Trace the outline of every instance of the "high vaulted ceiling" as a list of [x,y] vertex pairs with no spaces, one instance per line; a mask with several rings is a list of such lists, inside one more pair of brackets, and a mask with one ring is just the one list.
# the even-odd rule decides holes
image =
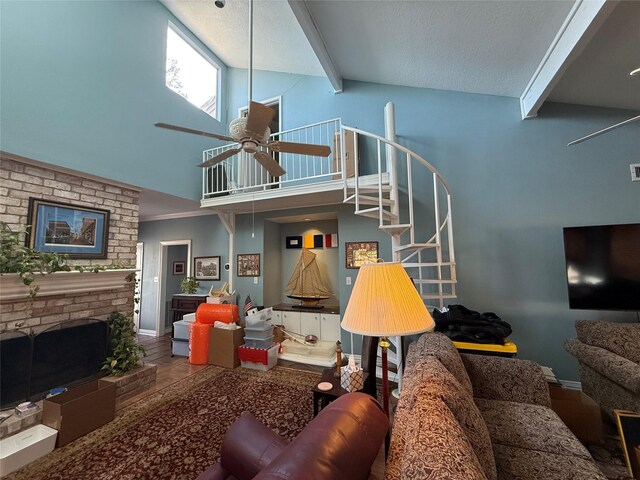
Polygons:
[[[575,1],[551,0],[496,1],[368,0],[256,0],[255,4],[254,69],[311,75],[324,75],[324,71],[290,5],[301,5],[309,14],[309,24],[317,31],[320,42],[340,78],[371,82],[516,97],[521,96],[556,38],[574,14],[577,6],[598,3],[592,0]],[[629,71],[640,66],[640,1],[621,1],[609,17],[604,14],[604,24],[575,51],[584,53],[571,58],[556,87],[551,89],[549,98],[555,101],[640,110],[640,78],[628,78]],[[220,57],[228,66],[246,68],[248,53],[248,0],[227,0],[223,10],[214,6],[213,0],[161,0],[164,5]]]

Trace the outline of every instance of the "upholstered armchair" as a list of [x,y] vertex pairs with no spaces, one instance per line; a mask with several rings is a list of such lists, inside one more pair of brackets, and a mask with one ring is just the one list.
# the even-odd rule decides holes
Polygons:
[[568,339],[564,347],[578,359],[583,392],[595,400],[609,416],[613,417],[613,409],[621,409],[640,412],[640,323],[617,323],[602,321],[586,321],[578,320],[576,324],[577,338]]

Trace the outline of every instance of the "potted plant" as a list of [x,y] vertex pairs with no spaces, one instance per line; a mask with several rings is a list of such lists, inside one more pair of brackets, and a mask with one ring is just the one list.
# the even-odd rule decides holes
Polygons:
[[110,375],[120,376],[134,369],[140,365],[141,356],[147,356],[143,346],[137,344],[135,334],[134,323],[132,319],[120,312],[114,311],[109,316],[107,320],[110,342],[109,355],[106,359],[102,368]]
[[197,289],[199,288],[200,284],[195,277],[187,277],[180,282],[180,288],[183,293],[192,294],[196,293]]

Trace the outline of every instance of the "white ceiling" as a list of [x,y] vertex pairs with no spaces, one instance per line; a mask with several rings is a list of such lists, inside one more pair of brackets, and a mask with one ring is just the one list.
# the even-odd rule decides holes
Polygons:
[[[191,212],[191,214],[200,213],[200,202],[186,199],[151,190],[142,189],[140,193],[139,198],[139,211],[140,221],[145,221],[163,218],[171,218],[171,216],[190,216],[183,213],[187,212]],[[206,212],[202,211],[201,214],[212,214],[211,210]]]
[[382,2],[344,1],[338,2],[313,0],[306,2],[321,33],[333,61],[344,78],[371,82],[517,97],[521,94],[572,6],[572,2],[552,1],[389,1]]
[[[262,0],[254,2],[254,69],[319,76],[323,76],[324,72],[287,2],[283,0]],[[249,0],[227,0],[225,7],[221,9],[216,7],[213,0],[160,0],[162,4],[213,51],[228,66],[238,68],[248,68]]]

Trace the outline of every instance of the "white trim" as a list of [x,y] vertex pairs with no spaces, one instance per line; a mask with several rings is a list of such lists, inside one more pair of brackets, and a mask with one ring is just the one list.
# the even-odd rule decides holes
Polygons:
[[[136,294],[134,289],[134,314],[133,313],[134,324],[135,331],[139,331],[142,296],[142,280],[143,276],[144,254],[144,242],[137,242],[136,247],[136,277],[138,294]],[[135,303],[136,298],[138,299],[138,304]]]
[[535,117],[538,110],[574,59],[579,55],[603,23],[619,2],[615,0],[577,0],[568,15],[525,89],[520,97],[521,114],[523,119]]
[[[124,288],[129,284],[126,277],[137,270],[134,268],[106,270],[97,272],[87,271],[83,272],[75,271],[65,271],[48,274],[34,274],[35,279],[32,286],[38,286],[37,299],[47,296],[108,290]],[[0,274],[0,301],[16,299],[26,299],[29,295],[29,287],[25,286],[17,273]]]
[[331,58],[320,32],[304,0],[288,0],[288,3],[305,35],[310,45],[319,61],[328,79],[332,85],[335,93],[342,92],[343,88],[342,83],[342,78],[335,64]]
[[164,326],[165,311],[164,290],[164,280],[167,274],[167,271],[165,263],[165,248],[174,245],[187,245],[187,277],[191,276],[191,249],[192,239],[185,239],[183,240],[174,240],[160,241],[159,245],[158,264],[158,281],[156,289],[157,297],[155,331],[155,336],[162,336],[168,331]]
[[155,215],[140,217],[138,221],[142,222],[157,221],[184,218],[201,216],[212,215],[216,215],[215,211],[208,210],[204,210],[190,211],[186,212]]
[[156,336],[156,332],[155,330],[143,329],[139,329],[137,333],[138,335],[151,336],[155,337]]

